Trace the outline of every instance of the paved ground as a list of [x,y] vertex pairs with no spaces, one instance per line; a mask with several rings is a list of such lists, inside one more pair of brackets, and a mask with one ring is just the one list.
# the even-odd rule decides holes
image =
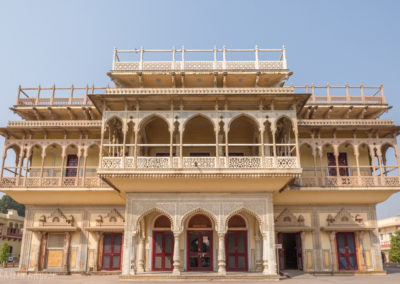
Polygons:
[[[10,283],[23,284],[27,283],[48,284],[68,284],[72,283],[77,284],[91,284],[126,283],[119,280],[118,276],[111,276],[107,275],[101,276],[78,276],[73,275],[69,276],[39,275],[23,275],[15,273],[16,268],[9,268],[5,269],[0,269],[0,284]],[[291,279],[282,279],[281,283],[311,284],[322,283],[326,283],[333,284],[338,283],[343,284],[352,283],[369,284],[400,283],[400,268],[388,268],[387,270],[388,274],[384,276],[315,276],[307,274],[293,274]],[[226,281],[220,283],[235,283],[240,284],[244,281]],[[162,283],[162,281],[154,282],[135,282],[133,283]],[[210,281],[203,282],[201,281],[197,281],[193,283],[209,283]],[[184,280],[176,283],[187,283],[188,281]],[[255,281],[253,282],[245,282],[248,283],[260,283],[260,281]],[[169,281],[166,283],[173,283],[176,281]]]

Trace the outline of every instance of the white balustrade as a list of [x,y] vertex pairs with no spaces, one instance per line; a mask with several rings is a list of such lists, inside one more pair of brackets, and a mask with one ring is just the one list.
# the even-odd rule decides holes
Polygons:
[[142,168],[146,169],[151,168],[151,169],[170,168],[170,162],[169,164],[170,158],[168,157],[138,157],[137,160],[137,168],[141,169]]
[[287,157],[277,157],[277,163],[276,168],[282,169],[282,168],[286,169],[291,168],[298,168],[297,157],[295,156],[289,156]]
[[229,157],[229,159],[228,164],[229,168],[261,168],[262,166],[262,162],[261,157],[255,156],[246,156],[242,157]]
[[214,157],[183,157],[183,168],[216,168],[216,158]]
[[122,157],[103,157],[102,162],[102,168],[105,169],[119,169],[123,167],[122,162]]

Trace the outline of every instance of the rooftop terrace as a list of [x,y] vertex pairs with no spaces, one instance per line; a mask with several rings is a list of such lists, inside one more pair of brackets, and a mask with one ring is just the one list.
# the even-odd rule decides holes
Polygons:
[[[124,50],[114,49],[113,64],[112,71],[190,71],[213,70],[217,71],[234,70],[283,70],[287,69],[286,55],[284,46],[280,49],[261,49],[257,46],[253,49],[228,49],[224,46],[221,50],[216,47],[212,49],[186,49],[182,46],[181,50],[175,48],[163,50],[145,50],[142,46],[140,49]],[[229,60],[230,55],[235,53],[253,53],[254,59],[246,61]],[[145,54],[149,54],[161,57],[167,55],[167,60],[149,61],[145,61]],[[261,54],[266,54],[276,58],[267,60],[260,59]],[[187,60],[193,55],[199,57],[200,53],[202,60]],[[126,60],[125,55],[131,55]],[[209,56],[210,60],[203,60]],[[132,55],[139,55],[139,58],[136,57]],[[275,57],[278,53],[278,58]]]

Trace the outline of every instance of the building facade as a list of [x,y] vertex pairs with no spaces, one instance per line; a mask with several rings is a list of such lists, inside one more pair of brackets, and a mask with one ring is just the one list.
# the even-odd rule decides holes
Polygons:
[[9,260],[18,261],[20,257],[21,252],[22,234],[24,222],[24,217],[18,215],[18,211],[9,208],[7,213],[0,213],[0,249],[6,241],[10,247]]
[[[400,128],[391,121],[378,118],[391,107],[386,103],[382,86],[285,86],[292,73],[287,67],[285,48],[272,50],[262,49],[235,50],[231,49],[190,50],[182,48],[169,50],[114,50],[113,65],[108,74],[115,87],[19,88],[17,102],[11,109],[24,120],[9,122],[0,132],[5,138],[1,178],[1,190],[27,206],[20,272],[50,271],[64,273],[115,271],[126,278],[165,275],[166,270],[171,277],[200,277],[206,270],[216,277],[254,277],[277,278],[278,261],[280,269],[296,269],[312,273],[378,273],[383,272],[377,225],[375,206],[400,189],[397,137]],[[254,61],[234,61],[229,58],[242,53],[254,53]],[[145,60],[156,53],[170,57],[168,61]],[[210,56],[211,60],[195,61],[189,59],[200,54]],[[276,250],[275,244],[282,244],[282,249]]]
[[378,229],[380,242],[380,246],[382,254],[382,257],[385,263],[387,263],[391,262],[389,256],[390,247],[391,241],[392,236],[395,235],[396,232],[400,230],[400,216],[394,216],[396,217],[385,218],[387,219],[378,220]]

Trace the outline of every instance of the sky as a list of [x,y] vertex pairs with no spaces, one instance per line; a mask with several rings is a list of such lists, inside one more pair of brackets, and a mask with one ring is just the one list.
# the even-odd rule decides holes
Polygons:
[[[200,49],[226,46],[230,48],[253,48],[256,44],[261,48],[280,48],[285,44],[287,52],[288,68],[294,72],[289,82],[299,86],[308,83],[342,85],[346,83],[353,85],[384,85],[386,99],[393,108],[381,118],[393,119],[400,126],[400,98],[397,85],[400,67],[400,1],[326,1],[322,0],[304,1],[217,1],[124,1],[120,0],[108,1],[39,1],[0,0],[0,125],[5,126],[8,120],[19,120],[8,108],[15,103],[18,85],[25,87],[48,86],[92,85],[103,86],[111,83],[105,73],[111,69],[113,48],[128,49],[143,47],[147,49],[169,49],[173,46]],[[400,214],[400,192],[378,206],[377,212],[379,219]]]

